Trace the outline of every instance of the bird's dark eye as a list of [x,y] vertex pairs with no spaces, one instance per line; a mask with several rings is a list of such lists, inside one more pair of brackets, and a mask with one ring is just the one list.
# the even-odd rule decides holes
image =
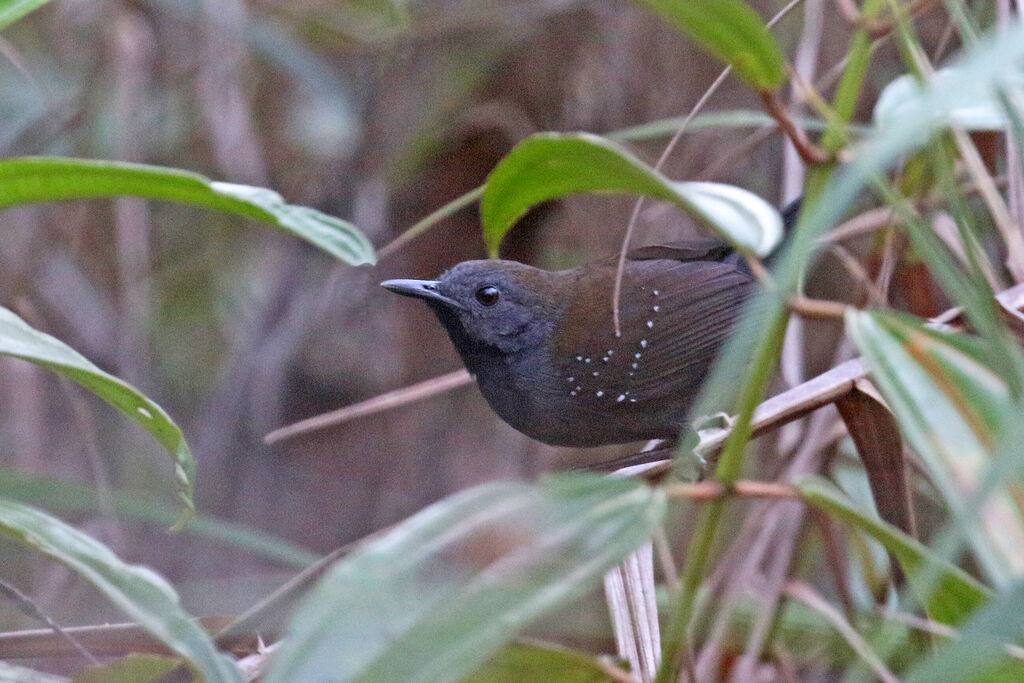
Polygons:
[[476,300],[481,304],[488,307],[493,306],[498,303],[500,296],[500,292],[496,287],[488,285],[480,288],[476,291],[475,296]]

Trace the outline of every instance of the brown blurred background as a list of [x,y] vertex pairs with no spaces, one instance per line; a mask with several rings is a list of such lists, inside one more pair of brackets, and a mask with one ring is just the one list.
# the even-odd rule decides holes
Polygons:
[[[52,154],[137,161],[191,169],[219,180],[269,186],[292,201],[352,220],[380,247],[431,211],[480,184],[490,169],[519,139],[538,131],[610,131],[687,113],[722,67],[652,15],[628,2],[561,0],[328,1],[152,0],[94,2],[58,0],[5,32],[0,44],[0,155]],[[472,387],[269,447],[262,436],[278,426],[456,369],[459,359],[426,307],[381,291],[377,283],[389,277],[433,277],[455,262],[484,255],[475,206],[464,210],[375,267],[350,268],[271,228],[185,207],[127,199],[32,207],[0,213],[0,302],[159,401],[182,426],[198,460],[198,507],[202,514],[235,520],[321,554],[399,520],[449,493],[494,478],[519,477],[623,452],[573,453],[532,442],[496,419]],[[169,462],[146,434],[88,395],[23,362],[1,360],[0,369],[0,456],[2,467],[129,492],[171,507]],[[147,562],[171,578],[197,613],[238,613],[286,571],[274,562],[187,535],[168,536],[163,525],[114,519],[101,509],[64,516],[86,526],[129,560]],[[631,198],[584,197],[535,210],[507,239],[504,255],[551,268],[615,251],[633,205]],[[780,136],[769,131],[722,129],[688,134],[665,167],[670,178],[733,182],[780,203],[785,173]],[[819,54],[805,55],[820,78],[845,52],[849,28],[830,7],[808,1],[824,32]],[[20,587],[42,599],[66,595],[68,577],[39,563],[19,564]],[[694,229],[679,213],[648,204],[635,242]],[[731,78],[709,103],[707,110],[758,109],[758,98]],[[793,55],[805,21],[800,7],[773,29],[786,53]],[[870,85],[876,91],[897,72],[891,46],[884,46]],[[632,145],[653,163],[667,138]],[[762,2],[757,7],[766,19],[783,4]]]

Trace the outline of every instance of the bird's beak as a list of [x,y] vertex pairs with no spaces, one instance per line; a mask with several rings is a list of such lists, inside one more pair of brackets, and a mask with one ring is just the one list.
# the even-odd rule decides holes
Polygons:
[[437,287],[437,281],[429,280],[401,279],[392,279],[381,283],[382,287],[400,295],[424,299],[429,302],[436,302],[457,309],[465,309],[461,303],[438,292]]

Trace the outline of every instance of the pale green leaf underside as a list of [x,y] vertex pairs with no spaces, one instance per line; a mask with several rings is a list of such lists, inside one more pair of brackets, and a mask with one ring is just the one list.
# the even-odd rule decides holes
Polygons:
[[[933,479],[956,515],[966,514],[962,502],[970,498],[991,463],[991,454],[1001,435],[1003,422],[1014,411],[1008,388],[996,372],[985,363],[983,341],[973,337],[943,333],[925,328],[922,322],[908,317],[879,312],[850,310],[846,316],[846,328],[898,420],[901,431],[926,464]],[[969,540],[986,575],[998,585],[1012,574],[1022,570],[1019,548],[1024,547],[1024,522],[1010,494],[1002,487],[988,499],[977,515],[987,523],[973,523]]]
[[639,483],[591,476],[555,478],[539,485],[509,482],[492,483],[457,494],[427,508],[340,562],[314,589],[294,617],[265,683],[302,683],[329,679],[339,681],[427,681],[456,680],[472,671],[527,623],[552,607],[594,588],[603,573],[649,537],[664,515],[663,495]]
[[44,554],[60,562],[92,585],[131,619],[142,626],[163,643],[193,664],[202,674],[208,683],[239,683],[241,678],[232,661],[217,652],[209,636],[181,607],[175,590],[160,576],[145,566],[124,564],[108,547],[58,519],[38,510],[10,500],[0,499],[0,535]]

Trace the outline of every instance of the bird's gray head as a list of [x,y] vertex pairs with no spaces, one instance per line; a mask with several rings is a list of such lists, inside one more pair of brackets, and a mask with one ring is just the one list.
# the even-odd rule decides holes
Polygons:
[[460,263],[446,272],[436,281],[414,280],[391,280],[381,283],[384,287],[399,294],[421,298],[429,303],[447,329],[457,349],[465,356],[479,346],[493,347],[507,354],[536,347],[548,340],[561,312],[555,274],[515,262],[499,260],[474,260]]

